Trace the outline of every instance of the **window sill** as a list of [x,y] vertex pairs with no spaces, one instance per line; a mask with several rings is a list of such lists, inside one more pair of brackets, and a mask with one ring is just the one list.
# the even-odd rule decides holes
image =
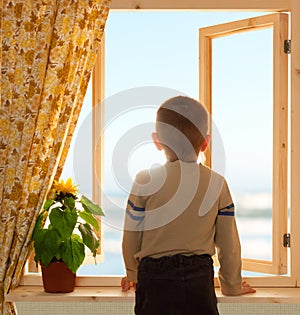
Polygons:
[[[42,286],[21,285],[5,296],[6,301],[11,302],[130,302],[134,303],[134,291],[132,290],[126,293],[121,291],[120,286],[96,286],[90,287],[86,286],[76,287],[73,293],[45,293]],[[222,295],[217,287],[216,291],[219,303],[279,303],[300,304],[300,288],[261,288],[257,289],[257,293],[235,297],[227,296]]]

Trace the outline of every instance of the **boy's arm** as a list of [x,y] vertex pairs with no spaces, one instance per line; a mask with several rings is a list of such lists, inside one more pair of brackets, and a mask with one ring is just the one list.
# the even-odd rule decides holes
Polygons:
[[[241,274],[241,252],[239,238],[237,231],[236,224],[235,220],[233,215],[229,214],[221,214],[219,212],[216,223],[216,229],[215,242],[217,250],[219,262],[220,262],[219,275],[219,279],[222,293],[226,295],[237,295],[241,294],[241,285],[242,281]],[[230,212],[234,213],[234,207]]]
[[141,232],[131,231],[124,231],[123,237],[122,248],[124,263],[125,263],[126,273],[128,281],[136,282],[137,280],[137,267],[138,263],[134,256],[139,250],[140,248]]
[[137,196],[130,195],[128,201],[125,217],[125,220],[123,236],[122,247],[123,257],[125,265],[127,277],[127,280],[131,282],[137,282],[137,268],[138,262],[135,257],[135,254],[139,251],[141,247],[142,237],[142,228],[144,217],[144,208],[136,205],[139,201]]
[[235,210],[226,181],[225,180],[219,202],[219,209],[216,224],[215,242],[218,254],[218,258],[220,263],[219,278],[222,293],[226,295],[238,295],[256,292],[246,283],[242,281],[241,272],[241,250],[238,232],[235,219]]

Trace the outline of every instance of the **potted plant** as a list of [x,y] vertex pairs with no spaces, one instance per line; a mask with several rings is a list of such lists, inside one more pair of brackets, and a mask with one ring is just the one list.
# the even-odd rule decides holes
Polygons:
[[99,224],[94,215],[104,216],[100,207],[95,204],[84,195],[80,196],[76,185],[74,185],[70,177],[65,183],[64,180],[59,181],[54,181],[52,192],[52,197],[45,202],[43,209],[38,217],[33,234],[33,238],[35,254],[34,258],[36,262],[41,264],[43,281],[45,291],[53,293],[60,292],[72,292],[75,286],[76,272],[82,263],[85,257],[85,249],[88,248],[92,253],[96,260],[96,255],[100,242],[94,231],[99,231]]

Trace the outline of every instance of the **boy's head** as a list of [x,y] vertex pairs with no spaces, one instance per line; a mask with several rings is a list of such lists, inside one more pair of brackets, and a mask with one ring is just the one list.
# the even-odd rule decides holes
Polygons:
[[196,161],[200,152],[205,150],[207,143],[209,124],[209,116],[207,111],[204,106],[197,101],[191,98],[183,96],[178,96],[167,100],[160,107],[157,112],[156,121],[156,133],[153,134],[153,138],[158,148],[164,150],[168,161],[182,160],[188,162]]

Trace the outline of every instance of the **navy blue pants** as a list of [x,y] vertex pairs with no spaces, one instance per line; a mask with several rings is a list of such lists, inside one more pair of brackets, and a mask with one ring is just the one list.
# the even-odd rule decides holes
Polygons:
[[135,315],[218,315],[217,302],[214,287],[214,271],[212,258],[208,255],[194,255],[190,256],[178,255],[167,256],[156,259],[148,257],[142,259],[139,264],[138,273],[138,279],[136,291]]

